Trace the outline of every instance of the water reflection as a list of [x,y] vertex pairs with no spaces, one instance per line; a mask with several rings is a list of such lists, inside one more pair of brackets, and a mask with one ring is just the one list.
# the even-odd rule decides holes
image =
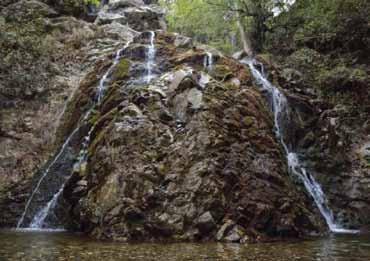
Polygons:
[[157,261],[168,260],[231,260],[286,261],[298,260],[335,261],[366,261],[370,260],[370,238],[366,236],[343,235],[301,242],[294,242],[262,244],[254,244],[246,245],[213,243],[201,244],[178,243],[170,244],[127,244],[93,241],[82,236],[66,233],[22,233],[11,231],[0,231],[0,260],[83,260],[153,260]]

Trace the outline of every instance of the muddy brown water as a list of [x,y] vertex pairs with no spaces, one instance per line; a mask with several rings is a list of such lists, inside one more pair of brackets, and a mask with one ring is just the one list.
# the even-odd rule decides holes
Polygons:
[[129,244],[95,241],[80,235],[63,232],[45,233],[5,231],[0,231],[0,260],[92,260],[153,260],[157,261],[166,260],[235,260],[280,261],[302,260],[329,261],[370,261],[370,236],[350,235],[332,235],[327,237],[297,242],[287,242],[243,245],[235,244],[207,243],[200,244],[186,243],[156,244]]

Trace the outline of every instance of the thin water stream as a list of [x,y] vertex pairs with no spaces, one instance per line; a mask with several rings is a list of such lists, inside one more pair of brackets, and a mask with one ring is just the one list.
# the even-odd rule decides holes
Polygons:
[[[28,212],[31,203],[34,198],[35,194],[39,192],[40,185],[48,174],[49,174],[51,169],[58,160],[65,150],[69,145],[72,138],[78,132],[82,125],[78,125],[75,130],[73,130],[69,137],[65,141],[60,150],[53,160],[46,169],[41,176],[32,192],[32,193],[26,204],[24,212],[19,220],[17,225],[17,229],[20,229],[24,227],[24,219]],[[37,230],[44,229],[47,225],[45,221],[50,212],[54,209],[56,205],[60,195],[62,194],[64,187],[68,180],[68,177],[62,184],[61,186],[51,199],[46,203],[44,207],[40,208],[32,218],[31,222],[26,228],[33,230]],[[96,106],[100,104],[104,96],[109,78],[112,73],[114,69],[120,61],[121,53],[129,46],[130,42],[128,42],[123,48],[117,51],[112,65],[103,76],[99,82],[98,89],[97,87],[96,101],[86,113],[83,118],[83,122],[88,119],[92,111]],[[83,154],[79,158],[79,164],[86,160],[86,148],[89,146],[90,138],[94,125],[85,137],[81,147],[82,147]]]
[[50,171],[51,167],[57,162],[65,150],[69,143],[73,137],[78,131],[80,127],[79,125],[70,135],[66,140],[62,146],[58,153],[54,158],[53,160],[45,170],[39,179],[28,200],[25,206],[25,208],[17,224],[17,229],[22,227],[25,217],[32,201],[35,195],[39,190],[41,184]]
[[338,233],[358,233],[358,231],[343,228],[341,224],[336,220],[332,211],[329,206],[325,195],[320,185],[310,173],[306,170],[299,157],[292,145],[288,146],[289,137],[286,136],[286,130],[284,129],[288,124],[291,119],[291,115],[288,101],[284,94],[278,88],[268,81],[264,73],[262,64],[258,64],[261,68],[260,72],[256,67],[258,61],[251,59],[246,59],[241,62],[247,64],[251,71],[253,76],[261,89],[267,93],[269,101],[274,117],[275,132],[277,137],[285,150],[288,166],[292,174],[302,181],[306,189],[313,198],[315,203],[326,222],[331,232]]
[[146,63],[147,71],[146,82],[149,83],[150,83],[153,78],[155,78],[152,71],[155,64],[155,60],[156,52],[154,41],[155,41],[155,32],[151,31],[150,34],[150,43],[148,47],[147,56],[147,65]]
[[[26,228],[29,230],[33,230],[50,229],[49,225],[45,222],[49,214],[53,212],[69,178],[67,177],[53,196],[45,205],[44,207],[40,208],[32,218],[31,223]],[[81,126],[79,125],[70,135],[64,143],[56,156],[43,173],[26,204],[25,209],[17,225],[17,229],[21,229],[25,227],[24,221],[35,194],[39,192],[40,186],[44,179],[49,173],[54,164],[58,161],[60,157],[68,146],[73,136],[77,133]],[[83,121],[87,120],[95,107],[99,105],[102,101],[109,83],[111,74],[119,62],[123,51],[131,44],[128,41],[127,44],[121,49],[117,51],[112,65],[103,76],[100,81],[97,89],[96,100],[95,102],[87,112],[83,118]],[[146,60],[146,68],[147,66],[146,79],[147,83],[148,83],[157,76],[152,73],[153,66],[155,65],[155,59],[156,51],[154,42],[155,40],[155,32],[151,31],[150,36]],[[81,147],[80,153],[77,164],[79,166],[87,161],[87,149],[90,143],[92,133],[95,126],[92,126],[88,133],[84,138]]]

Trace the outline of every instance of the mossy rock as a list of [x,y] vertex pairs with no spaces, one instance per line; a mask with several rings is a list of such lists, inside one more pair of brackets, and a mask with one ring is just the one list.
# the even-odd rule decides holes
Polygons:
[[23,23],[24,26],[28,22],[29,22],[38,18],[51,17],[55,17],[59,14],[48,5],[40,1],[32,0],[24,1],[19,1],[8,6],[3,9],[0,16],[4,17],[7,22]]
[[131,64],[131,62],[130,61],[126,59],[122,59],[118,64],[114,73],[114,75],[113,75],[116,80],[120,80],[125,78],[129,76],[129,71]]
[[111,110],[117,106],[118,106],[122,99],[120,91],[120,85],[116,82],[113,83],[113,84],[108,87],[107,92],[105,95],[100,111],[101,114],[103,115]]
[[253,126],[255,122],[255,118],[251,116],[247,116],[243,118],[243,122],[246,127],[248,128]]
[[315,142],[315,138],[316,138],[313,132],[311,131],[307,133],[304,137],[301,142],[300,141],[302,147],[304,148],[308,148],[310,146]]
[[[88,155],[91,156],[94,154],[96,149],[105,136],[114,124],[116,116],[118,115],[118,110],[117,108],[113,108],[112,110],[108,112],[103,115],[100,113],[93,116],[95,120],[89,120],[91,121],[95,121],[94,128],[93,126],[94,131],[91,135],[92,141],[89,146],[88,151]],[[96,115],[96,120],[95,118]]]
[[360,68],[351,68],[344,65],[340,65],[328,70],[322,70],[318,76],[318,80],[323,89],[329,94],[332,92],[354,91],[358,91],[361,88],[365,89],[368,85],[369,81],[367,74],[365,70]]
[[85,161],[81,163],[79,167],[79,176],[82,177],[86,176],[87,172],[87,168],[88,166],[86,161]]
[[215,65],[210,72],[210,75],[217,80],[222,81],[228,80],[229,79],[233,77],[233,73],[230,68],[226,65]]
[[90,116],[89,121],[89,122],[91,125],[95,125],[97,121],[98,121],[101,116],[99,112],[95,110],[92,112],[92,116]]
[[[96,123],[95,128],[97,129],[96,133],[92,134],[94,135],[91,143],[88,149],[88,156],[91,157],[94,155],[97,148],[106,135],[110,130],[114,123],[114,119],[105,119],[105,117],[109,118],[110,117],[114,117],[117,112],[117,110],[115,109],[111,111],[113,112],[108,113],[108,117],[107,115],[104,116]],[[106,126],[99,126],[103,124],[105,120],[109,121]]]

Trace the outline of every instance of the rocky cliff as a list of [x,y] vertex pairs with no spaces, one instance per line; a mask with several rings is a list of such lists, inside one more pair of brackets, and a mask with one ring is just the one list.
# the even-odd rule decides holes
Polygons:
[[[303,236],[325,231],[325,225],[318,211],[302,186],[294,183],[288,173],[284,152],[274,135],[272,118],[263,96],[254,85],[248,67],[207,47],[195,46],[189,38],[165,32],[162,11],[154,4],[137,1],[114,1],[100,11],[93,23],[69,16],[57,6],[32,0],[4,4],[1,10],[1,67],[0,95],[1,106],[0,161],[0,222],[1,226],[14,227],[25,209],[26,203],[36,186],[40,187],[25,216],[24,225],[29,224],[37,211],[54,197],[58,190],[63,189],[57,205],[48,218],[49,224],[56,224],[100,238],[124,241],[175,240],[215,240],[231,242],[245,242]],[[99,91],[103,76],[108,76],[104,83],[104,92]],[[154,47],[152,61],[148,63],[150,47]],[[46,172],[45,179],[38,183]]]
[[[359,54],[348,52],[343,58],[337,57],[338,50],[330,54],[323,54],[308,48],[302,48],[289,56],[272,61],[271,58],[259,57],[269,66],[267,70],[271,72],[270,79],[285,92],[295,109],[296,121],[290,135],[305,161],[306,166],[315,178],[319,180],[329,200],[329,204],[333,210],[336,220],[348,227],[360,229],[367,231],[369,226],[370,204],[369,197],[370,167],[369,162],[370,143],[369,113],[370,83],[368,62],[353,57]],[[344,65],[344,61],[349,63],[352,65]]]

